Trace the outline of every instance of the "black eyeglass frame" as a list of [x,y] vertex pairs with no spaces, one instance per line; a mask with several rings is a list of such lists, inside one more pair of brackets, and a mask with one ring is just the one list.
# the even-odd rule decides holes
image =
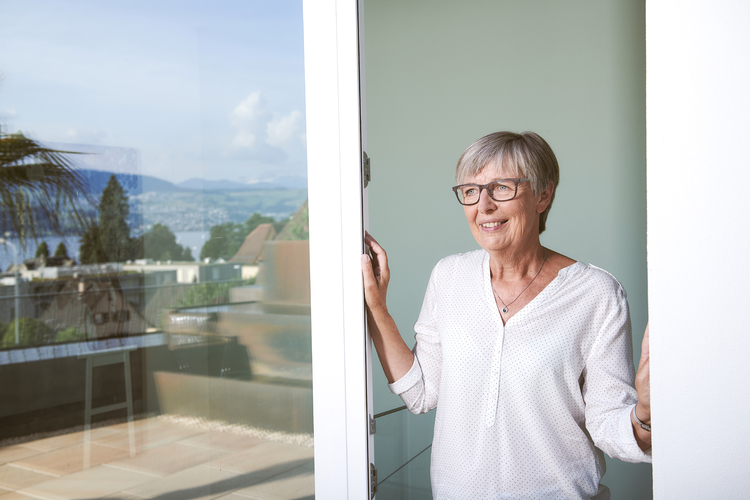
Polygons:
[[[511,201],[513,199],[517,196],[518,188],[519,183],[529,181],[531,178],[506,178],[495,180],[487,184],[482,185],[469,183],[455,186],[452,188],[460,204],[466,206],[470,206],[479,203],[481,196],[481,192],[484,188],[492,200],[499,202]],[[502,200],[497,200],[492,196],[493,190],[489,190],[489,186],[502,182],[503,181],[514,181],[515,185],[515,190],[513,196],[510,198]],[[466,186],[473,186],[479,189],[479,194],[476,201],[472,203],[465,203],[461,201],[461,197],[458,190]]]

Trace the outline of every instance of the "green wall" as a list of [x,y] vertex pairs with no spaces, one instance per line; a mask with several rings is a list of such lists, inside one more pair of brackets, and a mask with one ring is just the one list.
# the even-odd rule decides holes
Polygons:
[[[635,362],[640,354],[640,342],[647,319],[645,157],[645,17],[643,1],[616,0],[522,1],[474,0],[459,2],[445,0],[415,1],[370,0],[365,3],[366,100],[368,153],[372,159],[372,180],[369,191],[370,231],[388,251],[392,272],[388,305],[408,344],[413,345],[413,325],[418,315],[430,270],[441,257],[478,248],[451,190],[455,163],[464,149],[481,136],[497,130],[537,131],[550,143],[561,165],[561,182],[542,243],[573,258],[600,266],[613,273],[627,289],[633,321]],[[379,478],[387,475],[430,443],[434,416],[406,416],[401,413],[379,419],[375,453]],[[651,466],[610,460],[603,482],[612,489],[614,499],[651,499]],[[424,454],[380,487],[391,498],[428,498],[429,488]],[[374,364],[375,412],[402,405],[388,390],[377,360]]]

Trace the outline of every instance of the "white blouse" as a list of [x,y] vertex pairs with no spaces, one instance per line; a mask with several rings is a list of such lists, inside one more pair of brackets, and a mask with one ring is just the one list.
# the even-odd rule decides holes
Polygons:
[[416,324],[415,362],[408,373],[388,387],[402,398],[411,413],[425,413],[437,407],[432,451],[431,478],[434,499],[444,500],[549,499],[610,499],[608,487],[598,484],[605,471],[604,453],[628,462],[651,462],[651,456],[639,449],[634,437],[629,414],[637,401],[632,356],[631,328],[626,293],[618,281],[604,270],[578,262],[562,270],[544,290],[503,325],[490,284],[489,256],[483,249],[442,259],[432,273],[419,319]]

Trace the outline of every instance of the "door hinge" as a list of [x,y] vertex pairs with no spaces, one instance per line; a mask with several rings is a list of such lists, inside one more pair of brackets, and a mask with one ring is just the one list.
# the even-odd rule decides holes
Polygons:
[[374,498],[377,491],[378,484],[377,479],[377,470],[374,465],[375,464],[370,463],[370,487],[371,499]]
[[371,416],[368,416],[369,420],[369,434],[373,436],[376,432],[376,423],[375,419]]
[[366,188],[371,180],[371,174],[370,159],[367,154],[367,153],[363,151],[362,173],[363,181],[363,187]]

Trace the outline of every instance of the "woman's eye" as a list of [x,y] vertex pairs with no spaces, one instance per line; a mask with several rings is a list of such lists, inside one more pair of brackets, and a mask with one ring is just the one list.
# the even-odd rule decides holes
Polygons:
[[500,183],[497,183],[492,186],[494,192],[495,191],[500,191],[512,189],[509,185],[504,184]]
[[476,188],[466,188],[464,191],[464,196],[472,196],[476,194]]

